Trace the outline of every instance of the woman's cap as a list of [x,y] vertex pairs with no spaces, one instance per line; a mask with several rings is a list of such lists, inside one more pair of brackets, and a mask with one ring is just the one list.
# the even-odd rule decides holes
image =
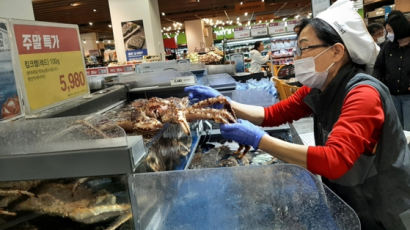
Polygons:
[[342,39],[353,62],[361,65],[365,64],[368,68],[372,68],[378,55],[380,49],[369,33],[363,20],[353,7],[352,1],[348,0],[338,0],[326,10],[318,14],[317,18],[319,18],[325,21],[334,28]]

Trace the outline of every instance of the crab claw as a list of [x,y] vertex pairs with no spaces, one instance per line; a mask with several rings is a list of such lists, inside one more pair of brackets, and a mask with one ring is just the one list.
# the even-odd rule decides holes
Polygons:
[[190,127],[185,117],[185,115],[183,111],[178,111],[178,122],[183,130],[185,134],[189,136],[190,134]]

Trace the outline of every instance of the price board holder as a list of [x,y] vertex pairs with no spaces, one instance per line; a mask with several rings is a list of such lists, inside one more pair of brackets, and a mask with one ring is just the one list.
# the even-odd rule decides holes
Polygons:
[[16,79],[15,74],[14,67],[12,58],[13,52],[11,52],[10,41],[11,35],[9,21],[5,19],[0,18],[0,122],[8,121],[20,117],[24,114],[24,110],[22,107],[22,103],[19,85]]
[[89,88],[87,80],[85,66],[79,33],[78,26],[67,24],[42,22],[22,20],[10,20],[10,26],[12,30],[13,39],[12,43],[13,51],[16,55],[13,57],[15,65],[16,75],[20,80],[22,88],[26,114],[30,114],[56,106],[83,96],[89,93]]

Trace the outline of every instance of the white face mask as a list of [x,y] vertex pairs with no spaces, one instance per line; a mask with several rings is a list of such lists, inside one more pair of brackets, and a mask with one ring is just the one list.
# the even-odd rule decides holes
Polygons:
[[385,37],[384,36],[380,36],[382,37],[377,38],[377,44],[379,45],[383,43],[384,41],[385,43]]
[[386,36],[389,41],[393,42],[394,40],[394,34],[389,32],[388,34],[387,32],[387,36]]
[[302,84],[307,86],[311,88],[314,88],[321,89],[324,84],[326,80],[328,75],[328,71],[334,64],[333,62],[325,71],[321,72],[316,72],[315,63],[315,59],[325,52],[331,48],[330,46],[329,48],[328,48],[324,50],[314,57],[310,57],[304,58],[297,60],[294,61],[295,70],[295,74],[296,80],[297,80]]

